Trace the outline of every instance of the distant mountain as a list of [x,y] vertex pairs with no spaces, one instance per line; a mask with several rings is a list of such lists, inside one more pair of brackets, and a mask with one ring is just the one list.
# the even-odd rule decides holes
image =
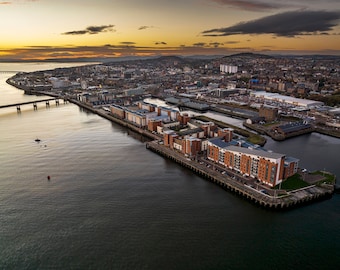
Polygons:
[[267,59],[271,59],[275,58],[275,57],[263,54],[253,53],[247,52],[249,53],[240,53],[227,56],[222,57],[225,58],[256,58]]
[[155,60],[159,62],[169,62],[169,61],[173,62],[177,61],[175,62],[181,62],[185,61],[185,58],[181,56],[174,56],[170,55],[168,56],[161,56],[157,58],[153,59],[154,60]]
[[123,62],[132,61],[149,61],[153,62],[156,61],[159,63],[172,63],[176,62],[179,64],[187,64],[200,61],[204,61],[203,62],[216,59],[234,59],[238,58],[249,59],[263,59],[284,58],[291,59],[296,58],[296,59],[300,58],[318,60],[335,60],[340,58],[340,55],[320,55],[316,54],[312,55],[292,55],[278,54],[268,55],[256,53],[246,52],[248,53],[241,53],[224,56],[222,55],[190,55],[184,56],[176,55],[160,56],[162,55],[152,56],[126,56],[122,57],[96,58],[86,58],[88,57],[80,58],[54,58],[42,60],[38,59],[22,60],[6,58],[0,58],[0,62],[19,62],[57,62],[61,63],[78,62],[94,62],[106,64]]
[[294,59],[301,58],[305,59],[322,60],[336,60],[340,59],[340,55],[326,55],[316,54],[313,54],[309,55],[275,55],[275,57],[291,59],[296,58]]
[[167,56],[156,56],[144,58],[142,57],[137,57],[133,59],[119,58],[118,58],[114,61],[109,61],[113,59],[103,62],[107,65],[114,64],[121,62],[125,62],[128,61],[133,63],[134,62],[138,62],[143,61],[143,63],[147,64],[151,64],[172,65],[176,64],[181,65],[191,64],[194,62],[200,61],[204,61],[204,60],[196,58],[189,58],[182,56],[169,55]]

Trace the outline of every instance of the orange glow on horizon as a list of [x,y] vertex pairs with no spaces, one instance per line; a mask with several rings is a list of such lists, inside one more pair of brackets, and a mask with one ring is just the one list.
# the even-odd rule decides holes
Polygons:
[[[331,52],[340,55],[340,36],[339,15],[335,11],[339,8],[336,1],[321,3],[314,1],[307,3],[303,0],[293,1],[298,5],[306,6],[306,10],[296,11],[283,5],[275,9],[261,9],[264,5],[250,5],[241,1],[229,1],[193,0],[169,1],[134,0],[128,1],[120,0],[114,1],[100,0],[92,1],[70,0],[45,1],[8,1],[12,4],[1,5],[0,12],[3,27],[0,30],[0,60],[9,58],[18,59],[72,58],[83,57],[116,57],[128,55],[156,55],[175,54],[182,55],[205,54],[226,55],[246,51],[259,52],[318,53],[323,54]],[[282,13],[286,16],[304,16],[304,22],[308,25],[300,31],[294,32],[295,26],[288,20],[282,20]],[[273,28],[269,23],[261,24],[263,19],[270,20],[271,16],[284,22]],[[307,16],[315,16],[319,20],[317,24]],[[267,0],[266,2],[276,5],[275,0]],[[308,30],[314,27],[319,31]],[[247,27],[242,27],[243,23],[247,23]],[[316,14],[309,11],[315,10]]]

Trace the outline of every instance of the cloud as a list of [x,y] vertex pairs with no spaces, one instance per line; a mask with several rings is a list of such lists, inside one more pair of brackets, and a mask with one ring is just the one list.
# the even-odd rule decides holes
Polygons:
[[[320,7],[320,0],[287,0],[283,1],[279,0],[206,0],[206,1],[218,3],[219,4],[231,8],[256,12],[261,12],[280,9],[282,8],[287,9],[305,9],[315,7],[315,8]],[[335,3],[338,3],[338,0],[322,0],[322,7],[326,8],[328,6],[334,6]]]
[[137,43],[133,42],[126,41],[124,42],[120,42],[120,44],[125,45],[134,45]]
[[219,4],[235,7],[239,9],[245,10],[258,11],[270,10],[279,8],[284,6],[281,4],[273,3],[273,1],[268,2],[252,0],[210,0]]
[[[85,58],[91,59],[98,58],[106,58],[122,56],[143,56],[147,55],[151,56],[162,55],[193,55],[197,54],[206,55],[226,55],[234,53],[257,51],[249,47],[236,47],[232,48],[218,47],[217,48],[207,45],[202,47],[190,45],[170,46],[149,47],[135,46],[126,46],[124,42],[121,44],[116,45],[110,44],[99,46],[75,46],[71,45],[59,46],[31,46],[19,48],[5,49],[0,49],[0,62],[27,60],[31,61],[40,60],[70,59]],[[305,51],[295,51],[291,48],[289,49],[281,49],[280,51],[276,50],[276,52],[287,53],[296,53],[301,54],[305,53],[312,54],[329,54],[338,55],[340,54],[340,50]]]
[[224,44],[237,44],[241,42],[239,41],[226,41],[228,42],[224,42]]
[[208,46],[211,46],[215,48],[219,48],[217,47],[222,46],[225,44],[217,42],[212,42],[208,44],[210,45]]
[[0,1],[0,5],[7,5],[16,4],[20,4],[26,2],[36,2],[40,0],[24,0],[18,1],[18,0],[14,2],[12,1]]
[[[236,44],[241,42],[237,41],[228,41],[226,42],[211,42],[209,43],[199,42],[192,44],[193,47],[210,48],[218,48],[224,45],[229,44]],[[185,45],[181,45],[184,46],[185,48]]]
[[196,47],[205,47],[206,45],[206,43],[200,42],[196,43],[194,43],[193,46]]
[[295,36],[302,35],[317,34],[321,32],[326,33],[324,32],[331,31],[337,24],[337,22],[340,18],[340,12],[336,11],[308,11],[305,10],[301,11],[294,11],[286,12],[264,17],[256,20],[240,23],[229,27],[206,30],[202,32],[202,36],[225,36],[245,34],[272,34],[276,36],[294,37]]
[[103,25],[101,26],[90,26],[83,30],[80,30],[65,32],[61,34],[66,35],[79,35],[92,34],[96,34],[104,32],[114,31],[113,27],[115,26],[113,25]]
[[141,26],[137,29],[140,30],[144,30],[152,28],[154,28],[154,26]]

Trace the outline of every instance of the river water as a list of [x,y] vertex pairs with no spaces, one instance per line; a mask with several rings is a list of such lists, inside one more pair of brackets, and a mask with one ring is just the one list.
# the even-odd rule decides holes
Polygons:
[[[0,120],[0,269],[338,269],[340,258],[340,195],[335,195],[330,199],[286,212],[273,212],[261,209],[207,181],[195,175],[190,171],[145,149],[145,143],[140,136],[95,115],[84,111],[73,104],[62,104],[58,107],[52,104],[49,109],[39,105],[38,111],[28,106],[18,115],[15,108],[0,109]],[[312,134],[278,143],[269,140],[266,147],[300,158],[303,166],[309,169],[325,169],[339,174],[339,140],[325,136]],[[22,101],[33,97],[23,96],[21,91],[7,85],[4,80],[13,74],[1,72],[0,77],[0,88],[1,104],[11,101]],[[25,64],[12,69],[6,67],[9,71],[28,70]],[[36,138],[42,139],[40,143],[35,142]]]

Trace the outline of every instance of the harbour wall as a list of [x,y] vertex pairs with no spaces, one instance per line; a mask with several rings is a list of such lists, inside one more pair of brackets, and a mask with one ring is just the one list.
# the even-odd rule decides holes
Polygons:
[[136,126],[122,119],[119,119],[108,112],[101,109],[94,108],[88,105],[71,98],[64,98],[64,100],[68,101],[80,107],[111,121],[129,129],[146,137],[154,141],[146,142],[146,148],[189,169],[198,175],[245,199],[254,204],[267,209],[278,210],[290,209],[296,207],[329,198],[334,194],[334,186],[329,185],[317,186],[310,186],[304,189],[292,191],[286,195],[278,197],[267,195],[228,176],[220,173],[193,160],[189,160],[182,154],[160,144],[160,137],[146,130]]
[[310,186],[303,189],[287,192],[287,195],[277,197],[275,196],[270,196],[259,191],[228,176],[224,175],[193,160],[185,158],[182,154],[163,145],[155,141],[146,142],[146,148],[187,168],[194,172],[196,174],[220,186],[225,189],[230,191],[244,198],[254,204],[267,209],[278,210],[290,209],[331,197],[334,192],[334,186],[330,185],[316,186]]

